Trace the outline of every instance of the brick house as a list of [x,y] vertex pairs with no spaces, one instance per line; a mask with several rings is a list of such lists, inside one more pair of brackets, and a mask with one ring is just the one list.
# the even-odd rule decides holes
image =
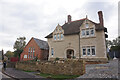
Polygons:
[[46,38],[47,38],[49,46],[49,60],[52,60],[58,57],[58,58],[62,59],[73,58],[81,58],[90,61],[106,61],[108,60],[106,54],[106,45],[105,38],[109,37],[107,36],[108,35],[104,33],[107,32],[107,28],[104,27],[103,16],[102,11],[99,11],[98,14],[100,23],[96,23],[88,19],[87,17],[79,20],[73,21],[72,22],[71,17],[72,16],[68,15],[68,22],[63,25],[62,26],[58,24],[54,31],[45,37]]
[[48,54],[49,56],[48,52],[49,52],[48,49],[49,51],[48,43],[45,41],[35,38],[32,37],[31,39],[25,47],[22,53],[21,52],[20,60],[26,61],[27,60],[32,60],[36,58],[38,58],[40,60],[47,60],[48,58]]

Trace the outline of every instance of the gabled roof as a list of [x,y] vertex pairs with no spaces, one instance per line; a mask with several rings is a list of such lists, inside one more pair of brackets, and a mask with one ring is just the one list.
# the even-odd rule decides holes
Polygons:
[[34,38],[33,38],[37,44],[40,48],[40,49],[44,49],[48,50],[49,48],[48,43],[47,42],[40,39]]
[[[66,23],[62,26],[61,26],[64,31],[64,35],[68,35],[77,34],[80,32],[80,29],[79,29],[82,24],[86,19],[87,18],[83,18],[83,19],[78,20],[70,22],[71,23]],[[90,20],[88,21],[93,22],[91,23],[95,24],[95,28],[97,31],[102,30],[104,30],[106,28],[102,26],[101,27],[99,23],[96,23]],[[44,38],[52,38],[52,34],[54,33],[51,33]]]

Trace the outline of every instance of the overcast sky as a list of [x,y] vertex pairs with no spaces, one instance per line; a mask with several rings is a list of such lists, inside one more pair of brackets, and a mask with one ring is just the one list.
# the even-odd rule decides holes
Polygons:
[[23,36],[27,37],[26,38],[26,42],[28,42],[31,38],[32,37],[38,38],[44,40],[48,40],[44,38],[44,37],[54,30],[58,23],[61,25],[63,25],[67,19],[67,15],[69,15],[69,13],[72,17],[72,20],[77,20],[83,18],[85,18],[87,14],[88,15],[88,19],[98,23],[99,21],[98,14],[96,13],[100,10],[103,11],[104,22],[105,28],[106,26],[108,30],[108,34],[109,38],[107,38],[112,40],[118,36],[118,0],[108,0],[102,1],[102,0],[98,2],[99,1],[92,0],[89,2],[87,2],[91,0],[50,0],[0,0],[0,49],[4,49],[5,51],[9,50],[13,51],[13,47],[14,43],[18,37]]

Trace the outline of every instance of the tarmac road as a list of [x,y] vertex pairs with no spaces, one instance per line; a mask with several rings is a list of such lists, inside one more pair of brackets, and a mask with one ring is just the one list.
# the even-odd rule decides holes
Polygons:
[[6,75],[2,73],[2,68],[3,66],[1,61],[0,63],[0,80],[9,80],[7,79],[12,80],[13,80],[13,79]]

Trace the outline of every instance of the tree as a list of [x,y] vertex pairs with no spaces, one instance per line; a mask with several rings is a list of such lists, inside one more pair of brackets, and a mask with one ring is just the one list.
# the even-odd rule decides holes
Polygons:
[[18,50],[23,50],[24,46],[25,48],[26,41],[25,43],[26,38],[24,37],[19,37],[18,39],[17,37],[16,43],[15,41],[14,48],[15,50],[20,49]]
[[118,37],[117,38],[112,40],[111,42],[111,40],[107,40],[106,42],[107,46],[111,49],[110,50],[116,51],[120,50],[120,36]]
[[15,43],[14,42],[14,47],[13,47],[15,51],[14,52],[14,57],[19,57],[20,59],[20,54],[21,54],[26,44],[26,40],[25,42],[26,38],[24,37],[21,37],[17,38],[17,39]]
[[6,58],[7,56],[8,58],[9,59],[14,56],[14,53],[10,51],[7,51],[5,54]]

